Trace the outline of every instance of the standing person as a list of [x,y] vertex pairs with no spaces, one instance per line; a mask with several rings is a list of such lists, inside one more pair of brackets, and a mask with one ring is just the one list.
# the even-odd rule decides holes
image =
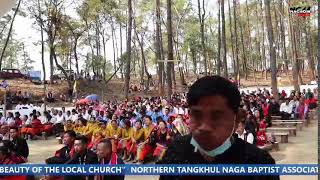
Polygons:
[[[100,141],[97,147],[97,153],[99,160],[99,164],[104,165],[113,165],[124,164],[122,160],[117,155],[117,154],[112,151],[112,145],[110,140],[106,139]],[[111,176],[97,175],[95,179],[98,180],[124,180],[125,177],[123,176]]]
[[[167,151],[162,160],[158,164],[246,164],[275,164],[274,160],[267,152],[260,149],[255,146],[248,143],[239,138],[232,136],[236,130],[236,126],[239,122],[238,116],[240,105],[240,93],[236,86],[226,79],[219,76],[206,76],[196,81],[190,88],[186,99],[190,109],[190,128],[191,134],[178,138],[169,146]],[[219,176],[213,179],[227,179],[248,180],[260,179],[258,180],[279,180],[279,176],[239,176],[229,177]],[[186,179],[186,176],[181,177],[173,176],[160,176],[160,180]],[[206,176],[200,177],[191,176],[195,179],[212,179],[214,178]]]
[[[83,136],[79,136],[75,138],[74,144],[74,148],[75,152],[71,158],[64,164],[78,164],[82,165],[93,164],[98,164],[98,158],[96,154],[92,151],[87,149],[88,142],[87,137]],[[75,180],[73,179],[82,180],[93,180],[94,178],[94,176],[88,176],[82,175],[84,176],[67,176],[63,178],[66,180]]]
[[29,154],[29,150],[28,145],[25,139],[20,137],[18,134],[18,128],[14,127],[11,127],[10,130],[10,139],[13,145],[13,149],[12,150],[14,154],[15,158],[16,156],[18,161],[17,163],[23,163],[27,162],[27,159]]

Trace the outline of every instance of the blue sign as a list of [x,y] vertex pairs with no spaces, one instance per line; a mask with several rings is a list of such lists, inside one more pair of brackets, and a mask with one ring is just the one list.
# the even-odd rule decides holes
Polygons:
[[29,164],[23,164],[21,165],[0,165],[0,175],[175,175],[184,176],[188,175],[211,176],[231,175],[233,176],[238,175],[242,176],[245,175],[318,175],[319,173],[317,164],[303,164],[273,165],[268,164],[268,165],[259,164],[255,165],[214,165],[216,164],[208,165],[204,164],[192,165],[189,164],[185,165],[111,165],[42,165],[37,164],[33,165]]

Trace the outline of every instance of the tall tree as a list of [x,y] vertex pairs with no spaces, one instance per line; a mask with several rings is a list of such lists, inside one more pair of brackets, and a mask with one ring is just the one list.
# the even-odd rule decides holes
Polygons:
[[312,54],[312,45],[311,35],[310,18],[307,18],[307,21],[305,22],[304,31],[305,35],[305,39],[307,51],[308,66],[309,70],[309,76],[313,81],[315,78],[315,67]]
[[1,53],[0,60],[0,70],[2,70],[2,63],[3,59],[6,49],[7,46],[10,38],[14,22],[16,16],[19,10],[20,6],[22,0],[19,0],[19,1],[14,13],[10,26],[7,36],[4,46]]
[[270,0],[264,0],[266,16],[266,20],[268,36],[269,46],[270,63],[271,67],[271,81],[272,93],[276,100],[280,99],[279,98],[277,84],[277,74],[276,59],[276,55],[274,43],[273,31],[272,24],[271,15],[270,4]]
[[[228,6],[229,22],[230,34],[230,38],[233,42],[234,41],[234,37],[232,27],[232,17],[231,13],[230,0],[228,0]],[[234,79],[237,79],[236,66],[235,58],[234,47],[233,43],[231,43],[232,58],[232,62],[234,74]]]
[[132,30],[132,24],[133,18],[132,13],[133,15],[132,4],[132,0],[128,0],[128,25],[127,42],[127,58],[126,67],[125,76],[124,93],[126,98],[128,99],[129,93],[130,75],[131,67],[130,69],[131,57],[131,48]]
[[44,41],[43,24],[42,14],[41,9],[40,0],[37,1],[38,9],[38,13],[39,23],[38,23],[40,27],[41,44],[41,58],[42,64],[43,78],[44,90],[44,94],[47,94],[45,93],[46,89],[45,84],[46,76],[46,72],[44,56],[44,50],[45,52],[44,46],[45,42]]
[[289,14],[288,23],[289,21],[289,31],[291,42],[291,50],[293,62],[292,74],[294,90],[298,91],[300,90],[298,76],[299,76],[298,74],[299,72],[297,52],[295,29],[293,23],[292,24],[293,19],[291,14]]
[[221,0],[221,4],[220,2],[221,8],[222,25],[222,43],[223,55],[222,53],[223,61],[223,66],[224,72],[223,70],[223,75],[226,79],[228,77],[227,60],[227,56],[226,39],[225,20],[224,5],[225,5],[224,0]]
[[172,6],[171,8],[172,3],[171,0],[167,0],[167,28],[168,46],[168,52],[167,73],[167,87],[168,85],[167,95],[169,98],[172,94],[172,78],[171,74],[172,74],[173,63],[172,61],[174,57],[173,56],[173,41],[172,24]]
[[204,75],[207,76],[207,54],[205,40],[205,16],[206,14],[204,0],[202,2],[202,8],[201,10],[201,5],[200,0],[198,0],[198,13],[200,26],[201,38],[202,52],[203,56],[204,68]]
[[233,0],[233,12],[234,20],[233,18],[234,22],[234,39],[233,39],[235,43],[235,61],[236,63],[235,68],[236,66],[235,72],[237,75],[236,81],[237,80],[239,84],[240,82],[240,66],[238,52],[239,52],[238,45],[238,41],[237,24],[237,19],[236,21],[237,13],[236,14],[237,7],[236,0]]
[[221,0],[218,0],[219,8],[218,13],[218,52],[216,68],[217,68],[217,74],[220,75],[221,75],[221,10],[220,6],[221,7],[220,3],[221,5]]
[[[162,45],[161,38],[161,21],[160,4],[160,0],[156,0],[156,40],[155,44],[156,48],[156,55],[157,61],[162,60],[164,59],[161,52],[161,43]],[[158,62],[158,77],[159,93],[160,95],[164,95],[164,63],[162,62]]]
[[283,1],[280,1],[280,11],[281,9],[280,18],[280,36],[281,36],[282,58],[284,62],[284,70],[285,70],[287,74],[288,72],[288,61],[286,45],[285,27],[284,24],[285,24],[284,11],[284,5]]

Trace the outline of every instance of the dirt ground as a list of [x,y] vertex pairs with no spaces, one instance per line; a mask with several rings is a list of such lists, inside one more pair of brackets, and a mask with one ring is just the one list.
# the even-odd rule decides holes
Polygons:
[[[302,131],[298,131],[296,137],[289,137],[289,144],[280,144],[280,151],[276,152],[271,152],[271,154],[275,159],[277,164],[316,164],[318,159],[317,150],[318,147],[317,142],[317,137],[318,131],[317,126],[318,121],[313,119],[308,127],[304,127]],[[55,151],[61,147],[56,139],[52,138],[46,141],[43,140],[29,141],[28,142],[30,150],[29,163],[44,163],[44,159],[53,155]],[[318,176],[282,176],[280,180],[316,180]],[[125,180],[154,180],[158,179],[158,176],[128,176]]]

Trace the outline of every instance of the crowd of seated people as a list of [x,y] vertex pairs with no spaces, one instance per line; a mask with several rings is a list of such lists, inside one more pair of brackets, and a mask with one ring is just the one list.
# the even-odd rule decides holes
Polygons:
[[[70,111],[66,111],[64,107],[60,110],[52,109],[48,111],[41,112],[33,111],[28,117],[27,115],[21,116],[18,112],[14,114],[10,112],[4,118],[0,113],[0,137],[4,140],[10,140],[10,133],[12,128],[16,129],[23,139],[37,139],[42,136],[55,135],[63,139],[67,152],[62,151],[58,151],[55,156],[48,160],[47,163],[74,163],[74,159],[70,159],[76,151],[80,153],[79,146],[84,147],[90,151],[90,156],[99,155],[99,151],[104,148],[108,147],[112,155],[113,159],[108,156],[107,161],[98,163],[121,163],[123,161],[140,164],[144,163],[149,160],[160,160],[166,151],[168,145],[178,137],[189,134],[189,111],[186,102],[186,94],[174,94],[169,100],[163,97],[155,97],[147,98],[137,97],[128,101],[110,101],[98,104],[96,103],[92,104],[80,105]],[[308,117],[308,111],[312,108],[311,105],[316,107],[313,102],[317,101],[313,93],[305,94],[297,92],[293,92],[289,96],[285,95],[278,103],[268,91],[264,89],[249,93],[242,92],[241,111],[242,115],[234,135],[250,143],[259,146],[263,146],[269,143],[273,143],[273,139],[267,136],[266,129],[272,125],[271,120],[273,116],[277,115],[283,118],[295,118],[304,119]]]

